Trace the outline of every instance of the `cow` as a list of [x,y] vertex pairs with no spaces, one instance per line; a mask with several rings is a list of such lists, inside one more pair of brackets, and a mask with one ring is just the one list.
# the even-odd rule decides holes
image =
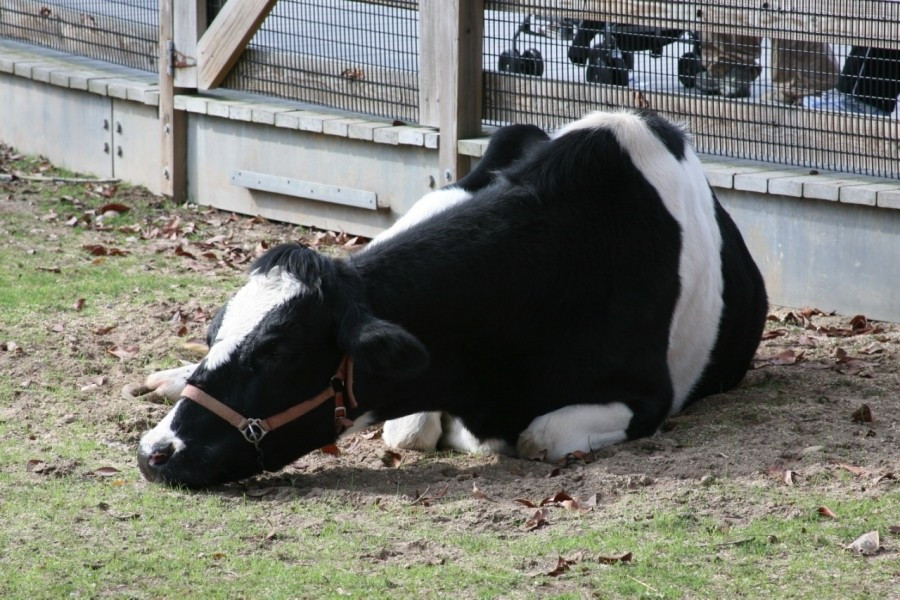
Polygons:
[[[491,136],[484,155],[470,172],[458,181],[431,192],[421,198],[389,228],[374,238],[361,251],[371,248],[435,214],[470,198],[473,193],[489,185],[497,173],[521,158],[538,144],[550,139],[542,129],[530,124],[514,124],[499,128]],[[385,422],[382,437],[386,445],[396,448],[419,450],[432,450],[442,446],[468,452],[476,452],[478,443],[457,419],[439,412],[415,414]],[[177,401],[197,365],[193,363],[151,374],[141,386],[127,385],[123,391],[126,398],[132,398],[136,391],[153,397],[155,401]],[[209,329],[208,344],[217,329],[225,308],[218,311]]]
[[192,370],[178,400],[166,417],[140,440],[137,462],[146,479],[197,488],[279,469],[303,455],[374,423],[424,413],[452,414],[475,450],[551,460],[656,433],[665,418],[700,398],[731,389],[743,379],[760,339],[768,306],[763,280],[734,222],[718,202],[683,130],[656,114],[640,111],[594,112],[566,126],[493,175],[485,186],[346,258],[330,258],[298,245],[277,246],[254,262],[248,280],[210,324],[210,353]]

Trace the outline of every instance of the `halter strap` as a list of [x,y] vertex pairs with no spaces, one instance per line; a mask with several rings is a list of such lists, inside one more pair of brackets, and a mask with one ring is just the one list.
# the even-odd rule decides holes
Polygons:
[[181,395],[197,403],[238,429],[247,440],[257,446],[267,433],[285,425],[305,415],[331,398],[335,400],[335,431],[339,433],[353,426],[353,421],[347,417],[347,408],[344,404],[344,396],[352,409],[358,406],[352,392],[353,363],[348,354],[342,360],[335,375],[331,379],[329,387],[313,397],[265,419],[247,418],[199,388],[188,383],[182,391]]

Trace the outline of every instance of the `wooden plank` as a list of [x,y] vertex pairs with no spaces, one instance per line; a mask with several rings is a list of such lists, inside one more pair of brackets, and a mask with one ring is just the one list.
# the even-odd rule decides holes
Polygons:
[[674,120],[687,123],[699,152],[712,154],[729,155],[768,162],[799,165],[893,177],[900,161],[900,131],[895,120],[865,115],[837,113],[782,105],[760,103],[752,100],[734,100],[697,94],[642,91],[620,87],[555,81],[491,72],[485,72],[485,119],[495,122],[528,122],[550,131],[595,109],[622,107],[645,108],[658,111]]
[[175,86],[182,89],[197,88],[198,71],[197,60],[197,49],[199,40],[206,28],[207,12],[207,0],[179,0],[174,7],[174,68]]
[[228,73],[275,4],[275,0],[240,0],[226,3],[199,41],[197,50],[199,67],[197,85],[199,89],[208,90],[218,86]]
[[[806,0],[718,0],[711,2],[692,1],[678,2],[659,0],[561,0],[547,6],[544,13],[555,17],[588,18],[616,23],[745,35],[749,33],[789,40],[815,41],[849,45],[867,45],[885,48],[900,48],[900,3],[875,0],[818,0],[814,3]],[[487,0],[487,9],[525,13],[541,13],[541,9],[529,0],[503,2]]]

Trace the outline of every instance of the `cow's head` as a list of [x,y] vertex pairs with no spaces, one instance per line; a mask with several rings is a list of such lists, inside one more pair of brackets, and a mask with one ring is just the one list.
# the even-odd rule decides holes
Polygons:
[[[367,305],[358,276],[349,261],[333,260],[295,244],[275,247],[253,265],[247,284],[232,297],[213,320],[208,333],[210,351],[190,377],[185,392],[165,418],[141,439],[138,455],[139,468],[148,480],[198,487],[245,478],[265,470],[277,470],[306,453],[333,442],[336,437],[333,377],[346,378],[344,368],[349,358],[357,375],[372,373],[407,378],[425,369],[428,357],[424,346],[403,328],[374,316]],[[261,435],[266,427],[252,422],[239,427],[241,418],[266,420],[311,399],[302,414]],[[355,417],[366,409],[361,407],[348,416]],[[213,398],[216,408],[211,408],[207,398]]]

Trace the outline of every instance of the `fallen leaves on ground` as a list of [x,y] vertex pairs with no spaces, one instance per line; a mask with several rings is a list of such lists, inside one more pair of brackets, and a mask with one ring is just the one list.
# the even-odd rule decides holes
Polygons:
[[818,508],[818,514],[823,517],[831,519],[837,519],[837,517],[833,511],[828,507],[823,505]]
[[870,423],[874,421],[872,411],[868,404],[862,404],[857,410],[852,413],[851,417],[852,423]]
[[593,562],[605,565],[611,565],[631,562],[633,558],[632,552],[626,552],[614,554],[602,554],[594,558],[590,557],[584,551],[580,551],[568,556],[559,555],[553,568],[548,571],[543,571],[531,573],[530,576],[535,577],[541,576],[558,577],[570,571],[575,565]]
[[542,527],[548,524],[547,518],[549,515],[549,509],[545,508],[540,508],[534,512],[530,518],[526,520],[524,527],[525,531],[533,531]]
[[876,554],[881,548],[878,530],[875,530],[862,535],[844,548],[858,554],[865,556],[870,556]]
[[387,467],[392,468],[398,468],[402,462],[402,455],[396,451],[390,450],[385,450],[381,458],[382,463]]

